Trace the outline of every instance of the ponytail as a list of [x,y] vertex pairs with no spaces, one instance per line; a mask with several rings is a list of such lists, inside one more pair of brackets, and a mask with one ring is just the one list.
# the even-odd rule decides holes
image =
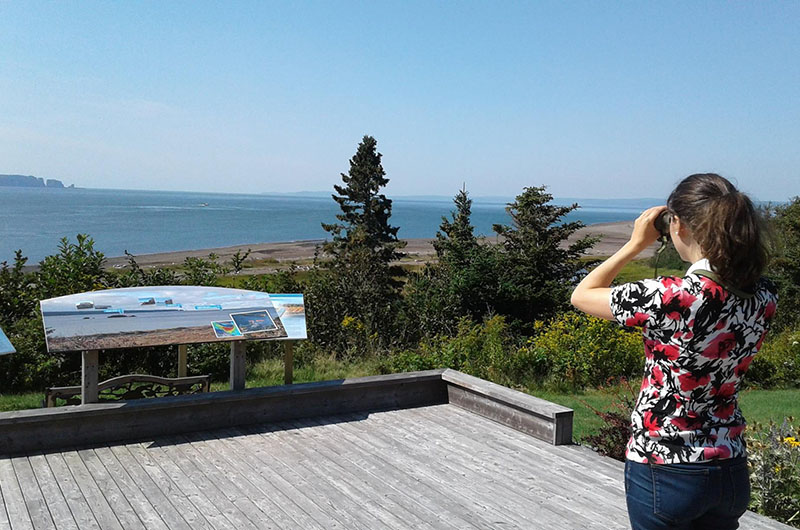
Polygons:
[[668,208],[688,225],[712,268],[727,285],[746,290],[753,290],[768,262],[768,250],[765,224],[762,216],[747,196],[739,191],[727,180],[717,174],[695,174],[684,179],[671,194],[668,200]]

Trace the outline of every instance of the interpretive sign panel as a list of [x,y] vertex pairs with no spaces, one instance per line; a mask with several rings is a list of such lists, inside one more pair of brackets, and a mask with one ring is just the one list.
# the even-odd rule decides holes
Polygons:
[[3,331],[0,328],[0,355],[15,353],[16,351]]
[[282,340],[303,340],[307,339],[307,331],[303,294],[273,294],[269,294],[272,303],[275,308],[288,336],[279,338]]
[[139,287],[90,292],[40,301],[48,350],[54,352],[96,350],[148,346],[245,340],[290,339],[306,339],[305,316],[302,295],[274,295],[253,291],[212,287],[171,286],[167,287]]

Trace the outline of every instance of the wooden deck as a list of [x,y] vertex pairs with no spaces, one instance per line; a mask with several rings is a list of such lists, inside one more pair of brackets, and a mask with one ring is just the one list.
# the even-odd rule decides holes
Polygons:
[[[173,529],[356,528],[371,529],[439,528],[458,529],[473,528],[628,529],[624,498],[622,464],[577,446],[550,444],[449,403],[379,412],[356,412],[159,437],[134,443],[118,442],[67,450],[61,449],[0,458],[0,529]],[[750,513],[742,520],[742,529],[789,528]]]

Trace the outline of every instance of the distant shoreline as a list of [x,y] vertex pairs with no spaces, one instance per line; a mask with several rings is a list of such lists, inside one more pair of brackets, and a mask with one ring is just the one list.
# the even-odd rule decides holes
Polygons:
[[[280,263],[311,261],[314,257],[316,248],[325,241],[321,239],[282,242],[260,243],[222,247],[156,253],[136,255],[136,261],[142,268],[168,267],[182,264],[187,257],[206,258],[211,253],[217,254],[220,262],[228,262],[237,251],[245,252],[251,248],[251,253],[246,261],[262,262],[268,260],[273,263],[244,269],[244,274],[262,274],[272,272],[280,268]],[[586,254],[592,256],[609,256],[623,246],[628,240],[633,228],[633,220],[620,222],[600,223],[587,226],[575,233],[570,239],[570,242],[587,235],[600,236],[600,241]],[[407,255],[402,263],[424,263],[435,260],[434,238],[414,238],[402,240],[408,244],[403,250]],[[127,257],[110,257],[106,261],[106,268],[123,269],[127,267]],[[658,246],[654,245],[641,254],[641,257],[650,257]],[[487,237],[487,242],[495,241],[496,237]]]

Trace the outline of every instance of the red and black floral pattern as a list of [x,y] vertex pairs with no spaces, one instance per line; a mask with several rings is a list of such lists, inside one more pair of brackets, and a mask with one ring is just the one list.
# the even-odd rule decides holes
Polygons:
[[651,463],[686,463],[746,455],[742,433],[746,424],[737,403],[737,394],[741,380],[762,343],[776,308],[777,296],[775,286],[768,280],[762,279],[753,298],[738,297],[713,280],[690,272],[684,278],[668,277],[629,283],[613,288],[611,296],[611,309],[617,321],[622,325],[642,328],[646,361],[642,386],[632,416],[632,434],[627,447],[627,458],[633,461]]

